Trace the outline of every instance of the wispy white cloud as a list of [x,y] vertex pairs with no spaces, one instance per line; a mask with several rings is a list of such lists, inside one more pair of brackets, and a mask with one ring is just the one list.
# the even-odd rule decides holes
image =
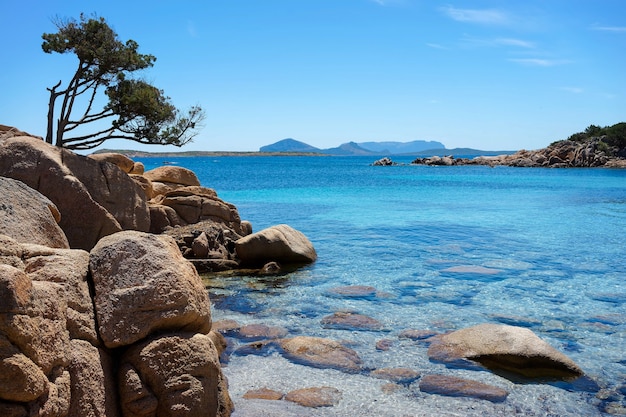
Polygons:
[[519,39],[509,38],[499,38],[495,40],[495,44],[506,46],[513,46],[523,48],[528,48],[530,49],[535,48],[535,44],[531,42]]
[[536,45],[532,42],[520,39],[512,38],[481,38],[465,35],[460,40],[460,44],[464,47],[468,47],[472,48],[479,47],[486,47],[490,48],[499,47],[506,47],[528,49],[526,50],[536,49]]
[[466,9],[456,8],[452,6],[441,7],[440,9],[444,14],[456,21],[481,24],[486,24],[499,25],[508,23],[510,19],[508,15],[504,12],[496,9]]
[[529,66],[552,67],[554,66],[563,65],[571,63],[570,61],[564,60],[541,59],[537,58],[521,58],[517,59],[509,59],[509,61]]
[[592,28],[593,30],[609,32],[618,33],[626,33],[626,26],[593,26]]

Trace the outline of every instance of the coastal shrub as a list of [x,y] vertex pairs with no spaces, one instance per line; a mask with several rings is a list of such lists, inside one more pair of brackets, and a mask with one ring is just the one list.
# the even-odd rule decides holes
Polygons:
[[605,142],[601,140],[600,140],[597,145],[597,150],[598,150],[605,153],[607,155],[612,155],[614,151],[613,150],[611,146],[610,146]]
[[[611,126],[602,127],[595,125],[591,125],[586,128],[585,131],[575,133],[568,137],[568,140],[575,142],[582,143],[590,141],[594,139],[601,139],[598,143],[598,149],[605,152],[607,155],[611,156],[616,153],[621,154],[626,148],[626,122],[621,122]],[[557,141],[552,144],[558,143],[562,141]]]

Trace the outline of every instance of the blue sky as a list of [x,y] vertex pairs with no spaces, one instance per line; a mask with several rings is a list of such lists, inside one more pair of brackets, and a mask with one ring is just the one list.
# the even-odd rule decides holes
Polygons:
[[[348,141],[384,141],[439,140],[449,148],[469,147],[487,150],[538,149],[594,124],[605,126],[626,120],[626,0],[480,0],[454,1],[420,0],[278,0],[118,1],[4,1],[0,7],[3,64],[0,80],[0,122],[43,136],[45,129],[49,86],[69,80],[77,63],[74,56],[43,53],[41,34],[55,32],[54,17],[78,18],[81,12],[103,16],[123,41],[133,38],[140,46],[140,52],[156,55],[156,64],[140,75],[165,91],[175,105],[183,109],[199,103],[208,114],[202,132],[182,150],[251,150],[290,137],[321,148],[333,147]],[[102,147],[119,149],[180,150],[173,147],[145,146],[129,141],[109,141]]]

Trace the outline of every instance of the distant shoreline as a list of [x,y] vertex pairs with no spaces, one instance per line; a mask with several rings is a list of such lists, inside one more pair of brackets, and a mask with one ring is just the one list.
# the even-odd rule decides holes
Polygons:
[[424,151],[401,154],[395,154],[375,153],[364,155],[337,155],[328,153],[312,152],[286,152],[236,151],[191,151],[169,152],[155,152],[131,150],[104,149],[93,152],[94,154],[107,153],[116,153],[125,155],[131,158],[142,157],[160,157],[164,158],[179,157],[270,157],[293,156],[322,157],[344,156],[348,157],[353,156],[367,156],[371,157],[392,156],[396,157],[409,156],[426,156],[460,154],[488,156],[495,156],[514,153],[516,151],[485,151],[466,148],[458,148],[454,149],[435,149]]
[[94,152],[94,154],[107,153],[116,153],[125,155],[131,158],[140,157],[161,157],[165,158],[170,157],[196,157],[200,156],[211,157],[230,157],[253,156],[314,156],[323,157],[332,155],[317,153],[289,152],[268,152],[246,151],[192,151],[170,152],[155,152],[128,150],[105,149]]

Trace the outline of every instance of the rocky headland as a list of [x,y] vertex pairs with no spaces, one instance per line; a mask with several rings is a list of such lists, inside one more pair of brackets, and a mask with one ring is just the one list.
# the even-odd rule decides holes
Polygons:
[[[537,150],[521,150],[513,154],[493,156],[481,156],[470,159],[466,158],[456,158],[452,156],[435,156],[415,159],[411,164],[422,165],[444,166],[461,165],[472,165],[528,167],[571,168],[593,167],[626,168],[626,155],[623,150],[608,150],[601,138],[594,138],[588,141],[580,142],[569,140],[556,142],[545,148]],[[394,163],[388,158],[374,163],[378,165],[390,165]]]
[[[12,417],[33,416],[52,417],[229,416],[234,410],[221,364],[230,355],[243,355],[271,349],[296,364],[387,380],[382,392],[390,392],[411,385],[433,395],[461,396],[496,402],[507,401],[508,390],[456,375],[422,375],[419,369],[366,367],[357,352],[338,340],[289,334],[288,330],[262,323],[242,325],[232,321],[212,322],[208,292],[197,271],[240,271],[270,275],[316,261],[317,254],[304,234],[284,224],[253,232],[251,223],[240,219],[236,206],[220,199],[214,190],[201,186],[194,173],[183,168],[167,166],[146,172],[143,165],[121,154],[78,155],[11,128],[0,129],[0,317],[0,415]],[[583,378],[583,369],[527,329],[517,326],[485,324],[442,335],[427,329],[406,329],[398,337],[429,345],[428,359],[448,365],[513,374],[539,382]],[[285,394],[261,386],[242,397],[291,402],[307,407],[331,407],[342,401],[343,394],[334,387],[305,387]],[[388,331],[377,320],[348,310],[322,318],[319,326],[357,331]],[[385,297],[371,286],[338,287],[329,293],[338,299]],[[375,345],[380,352],[392,348],[396,341],[387,337]],[[244,344],[235,349],[229,346],[233,338]]]

